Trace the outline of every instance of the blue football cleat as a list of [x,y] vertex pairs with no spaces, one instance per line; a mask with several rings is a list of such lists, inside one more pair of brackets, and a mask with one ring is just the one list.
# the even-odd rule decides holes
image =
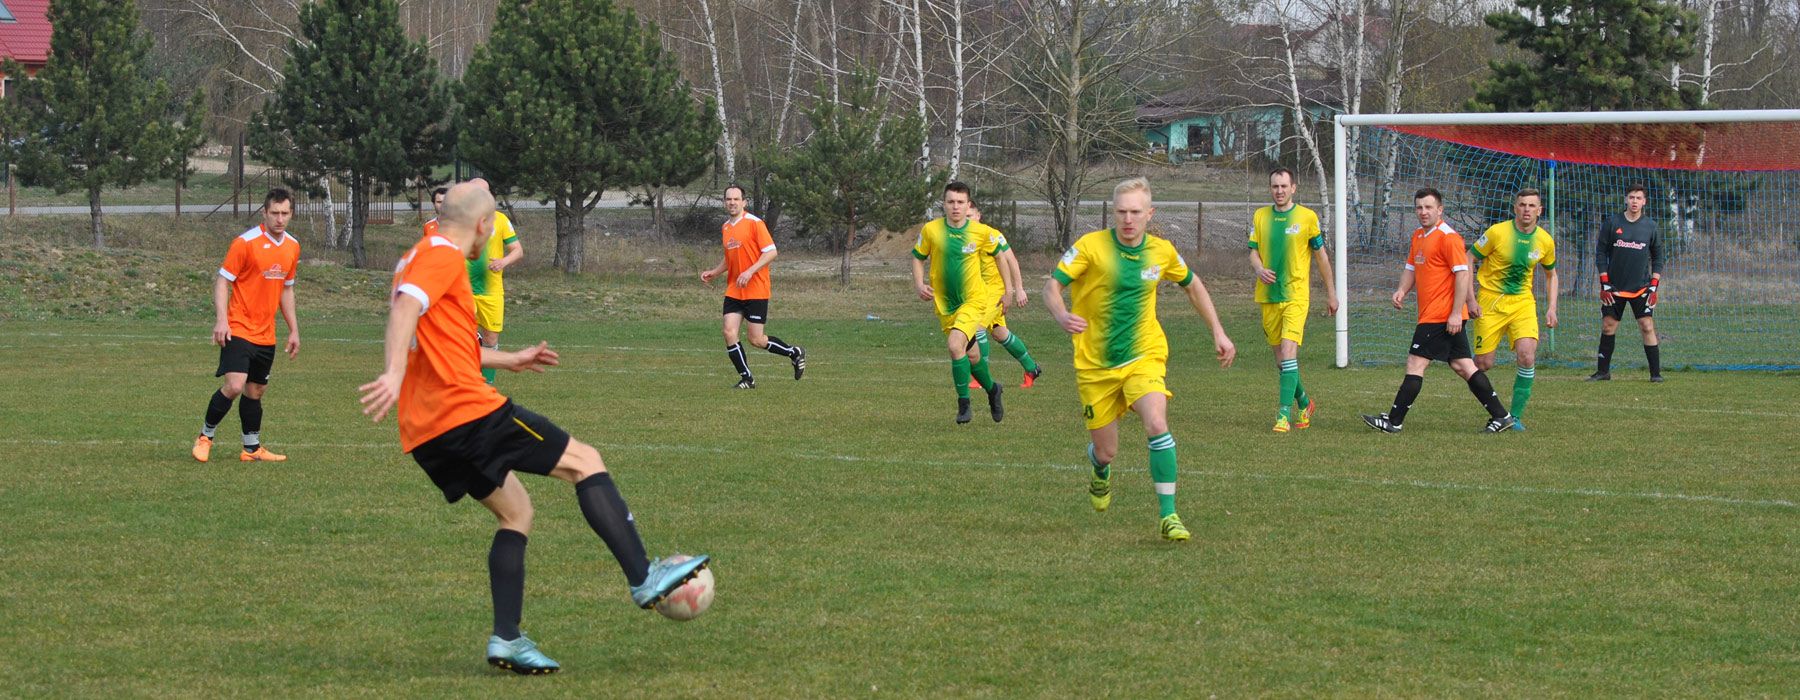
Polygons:
[[1521,432],[1526,431],[1526,428],[1522,421],[1523,420],[1515,420],[1510,430]]
[[520,637],[512,641],[503,640],[497,636],[490,636],[487,648],[487,660],[491,665],[523,675],[543,675],[557,672],[560,668],[559,664],[542,653],[533,642],[521,633]]
[[656,559],[650,563],[647,577],[643,584],[631,588],[632,601],[641,608],[649,609],[695,575],[708,564],[710,557],[706,555],[697,555],[678,562],[670,562],[674,557]]

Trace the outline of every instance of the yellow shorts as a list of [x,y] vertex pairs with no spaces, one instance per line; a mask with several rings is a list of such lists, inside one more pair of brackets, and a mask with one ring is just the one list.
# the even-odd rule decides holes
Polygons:
[[1495,352],[1499,346],[1503,337],[1509,337],[1515,343],[1522,339],[1537,339],[1539,335],[1535,298],[1532,294],[1503,295],[1485,290],[1480,290],[1477,299],[1483,314],[1472,321],[1474,340],[1473,353],[1477,355]]
[[977,301],[966,303],[956,309],[949,315],[939,314],[938,318],[942,332],[947,335],[953,330],[960,330],[968,339],[974,340],[977,330],[987,327],[983,323],[992,315],[992,309],[984,302]]
[[1282,340],[1292,340],[1297,346],[1303,343],[1306,319],[1309,309],[1309,300],[1303,299],[1281,302],[1261,303],[1262,324],[1268,344],[1272,346],[1279,345]]
[[1174,396],[1165,386],[1166,361],[1158,359],[1141,359],[1119,368],[1075,371],[1087,429],[1092,430],[1106,426],[1124,415],[1137,400],[1152,393],[1159,393],[1169,397]]
[[1006,321],[1004,307],[1004,303],[996,303],[985,322],[984,327],[989,328],[997,326],[1006,326]]
[[496,333],[503,332],[504,312],[504,296],[476,295],[472,297],[475,302],[475,312],[477,323],[480,329]]

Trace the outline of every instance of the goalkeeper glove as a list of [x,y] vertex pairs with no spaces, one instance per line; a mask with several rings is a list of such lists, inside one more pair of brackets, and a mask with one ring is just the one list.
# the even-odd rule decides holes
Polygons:
[[1646,305],[1647,309],[1654,309],[1658,301],[1658,290],[1659,278],[1653,277],[1649,285],[1646,290],[1648,297]]
[[1603,272],[1598,276],[1601,283],[1600,299],[1603,305],[1611,306],[1616,302],[1613,295],[1614,289],[1610,282],[1608,273]]

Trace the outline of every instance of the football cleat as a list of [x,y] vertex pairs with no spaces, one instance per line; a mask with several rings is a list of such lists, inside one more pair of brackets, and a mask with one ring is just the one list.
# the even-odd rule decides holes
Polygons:
[[287,461],[286,455],[275,454],[268,450],[266,446],[259,446],[255,451],[244,451],[240,453],[240,461],[247,462],[257,461],[278,462]]
[[1283,415],[1278,417],[1273,426],[1272,432],[1279,433],[1286,433],[1290,431],[1290,422],[1287,416]]
[[1021,383],[1020,388],[1030,388],[1034,386],[1036,380],[1042,375],[1043,371],[1040,365],[1040,368],[1025,373]]
[[1386,413],[1378,415],[1369,415],[1365,414],[1361,416],[1369,427],[1387,433],[1397,433],[1401,432],[1403,425],[1392,423]]
[[742,377],[733,387],[737,389],[752,389],[756,388],[756,384],[753,378],[749,377]]
[[957,424],[966,424],[972,421],[972,415],[970,407],[970,399],[966,398],[958,398],[958,412],[955,419]]
[[968,388],[975,389],[982,389],[982,388],[978,380],[972,378],[968,384]]
[[208,462],[210,458],[210,453],[213,443],[213,439],[204,435],[199,435],[194,442],[192,450],[192,456],[199,462]]
[[710,559],[708,555],[696,555],[691,558],[678,562],[670,563],[668,558],[659,558],[650,563],[647,577],[642,584],[632,587],[630,592],[634,603],[641,608],[650,609],[681,585],[695,576],[702,569],[706,567]]
[[1516,418],[1510,414],[1497,419],[1491,419],[1484,427],[1482,433],[1498,433],[1510,430],[1517,422]]
[[1178,515],[1173,513],[1162,518],[1160,522],[1160,535],[1165,540],[1175,542],[1184,542],[1190,539],[1191,534],[1181,521]]
[[1521,420],[1516,419],[1510,429],[1514,431],[1521,432],[1526,431],[1526,428]]
[[1651,383],[1664,383],[1664,377],[1659,374],[1657,375],[1651,375],[1649,379]]
[[544,675],[557,672],[560,668],[559,664],[542,653],[522,632],[520,637],[512,641],[503,640],[498,636],[490,636],[487,647],[487,660],[490,665],[522,675]]
[[1585,381],[1609,381],[1611,377],[1609,372],[1598,371],[1588,376]]
[[1004,417],[1004,408],[1002,400],[1003,387],[996,381],[992,388],[987,393],[991,416],[994,422],[1001,422]]
[[1293,428],[1297,430],[1303,430],[1309,428],[1314,414],[1317,407],[1316,402],[1309,396],[1307,400],[1307,405],[1300,411],[1299,416],[1293,421]]
[[795,354],[791,359],[795,380],[800,380],[806,368],[806,353],[803,347],[795,346]]

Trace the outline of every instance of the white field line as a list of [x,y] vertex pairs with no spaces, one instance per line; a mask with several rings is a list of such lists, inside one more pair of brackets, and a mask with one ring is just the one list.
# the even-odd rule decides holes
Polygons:
[[[1800,510],[1800,503],[1783,499],[1752,499],[1713,495],[1658,491],[1640,492],[1585,488],[1559,488],[1506,485],[1474,484],[1425,480],[1310,474],[1277,474],[1196,469],[1183,469],[1186,475],[1225,479],[1308,482],[1378,487],[1523,495],[1669,501]],[[958,468],[973,467],[1086,472],[1089,468],[1083,464],[943,460],[816,453],[789,451],[786,456],[797,459],[850,463],[869,463]],[[72,447],[93,446],[166,446],[178,453],[185,443],[151,439],[59,440],[51,439],[0,439],[2,445]],[[716,454],[733,455],[737,450],[708,446],[655,443],[594,443],[599,448]],[[287,449],[342,449],[399,450],[398,442],[332,443],[283,443]],[[1145,468],[1115,467],[1116,472],[1145,472]]]

